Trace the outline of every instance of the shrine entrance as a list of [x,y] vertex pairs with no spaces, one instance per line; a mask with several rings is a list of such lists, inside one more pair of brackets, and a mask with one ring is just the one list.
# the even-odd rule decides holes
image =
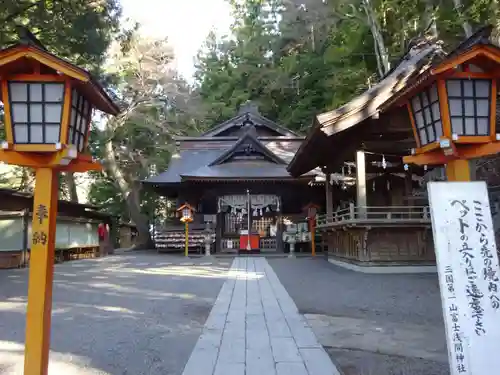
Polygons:
[[[270,194],[241,194],[237,195],[226,195],[218,197],[218,210],[221,215],[222,223],[222,230],[221,247],[222,251],[234,252],[239,251],[244,252],[250,250],[254,252],[261,251],[273,251],[282,250],[279,245],[278,234],[280,226],[281,214],[281,200],[279,196]],[[251,243],[251,250],[246,246],[249,238]],[[247,232],[250,226],[250,234]]]

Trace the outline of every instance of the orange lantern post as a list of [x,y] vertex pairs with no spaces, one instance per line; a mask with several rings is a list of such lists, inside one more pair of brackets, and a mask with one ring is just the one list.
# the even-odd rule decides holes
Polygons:
[[33,168],[36,172],[32,228],[26,330],[24,375],[47,375],[49,353],[56,223],[58,195],[58,172],[80,172],[103,169],[86,151],[92,112],[95,108],[115,116],[120,110],[88,72],[50,53],[35,39],[31,38],[0,51],[0,93],[4,108],[4,117],[6,140],[1,143],[0,160],[8,164]]
[[177,209],[177,211],[181,216],[179,220],[185,224],[185,256],[188,257],[189,243],[189,223],[193,221],[194,217],[194,212],[195,212],[194,208],[187,203],[186,203]]
[[315,233],[316,221],[316,215],[319,208],[319,206],[313,203],[308,203],[304,208],[305,213],[306,211],[307,217],[309,230],[311,234],[311,248],[312,256],[316,255]]

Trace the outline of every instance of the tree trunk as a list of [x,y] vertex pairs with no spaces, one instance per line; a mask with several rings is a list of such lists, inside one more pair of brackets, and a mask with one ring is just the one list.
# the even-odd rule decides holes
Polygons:
[[140,191],[140,186],[132,186],[127,180],[124,174],[120,169],[117,162],[115,153],[111,139],[106,142],[106,151],[105,155],[106,169],[106,175],[114,181],[127,205],[130,217],[136,226],[138,232],[138,236],[134,247],[138,249],[152,249],[152,242],[149,230],[147,217],[141,213],[140,206],[140,199],[139,195]]
[[424,27],[425,29],[431,37],[432,39],[437,40],[438,38],[438,34],[437,25],[435,17],[435,10],[433,2],[433,0],[426,0],[425,3],[425,10],[423,15]]
[[70,201],[78,203],[79,200],[78,197],[75,180],[74,175],[74,174],[70,172],[66,172],[65,174],[64,172],[64,177],[67,187],[69,195]]
[[389,55],[385,44],[380,26],[375,13],[372,7],[370,0],[362,0],[363,5],[368,21],[372,35],[375,45],[375,53],[376,53],[380,77],[382,78],[390,69]]
[[465,35],[468,39],[473,34],[471,25],[468,22],[464,17],[462,10],[463,7],[462,0],[453,0],[454,5],[455,9],[458,14],[459,17],[462,21],[462,27],[465,33]]

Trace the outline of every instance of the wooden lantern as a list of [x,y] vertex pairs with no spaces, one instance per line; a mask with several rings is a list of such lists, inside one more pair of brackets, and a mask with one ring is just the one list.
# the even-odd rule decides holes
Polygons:
[[421,165],[440,165],[447,164],[452,169],[461,164],[455,172],[466,169],[466,160],[494,154],[500,152],[500,134],[496,134],[496,113],[497,81],[500,76],[500,49],[486,41],[477,37],[477,42],[466,43],[440,63],[421,74],[393,103],[406,106],[410,118],[417,147],[412,150],[412,155],[404,158],[405,163]]
[[[115,115],[120,111],[98,82],[94,80],[88,72],[50,53],[38,41],[28,40],[0,51],[0,91],[1,99],[4,104],[6,140],[2,142],[2,160],[8,163],[33,167],[45,164],[50,167],[60,166],[61,170],[78,159],[88,164],[79,169],[86,170],[91,169],[89,157],[84,156],[88,143],[89,128],[93,110],[97,109],[109,114]],[[38,154],[36,163],[31,163],[29,155]],[[60,157],[54,158],[57,153]],[[18,153],[23,153],[23,157]]]
[[184,223],[188,223],[193,221],[194,219],[194,213],[195,211],[193,207],[187,203],[185,203],[176,210],[178,214],[180,217],[180,221]]
[[309,203],[305,206],[304,206],[303,210],[306,214],[308,219],[312,219],[315,218],[320,206],[311,202],[312,203]]

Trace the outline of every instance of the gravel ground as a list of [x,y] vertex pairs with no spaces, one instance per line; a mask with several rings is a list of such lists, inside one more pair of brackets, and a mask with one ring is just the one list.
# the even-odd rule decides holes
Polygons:
[[[225,274],[230,265],[229,260],[215,260],[211,262],[201,258],[187,261],[181,257],[143,253],[126,253],[100,259],[69,262],[56,266],[49,375],[76,375],[99,374],[105,375],[180,374],[198,338],[204,323],[223,283]],[[8,270],[0,272],[0,374],[22,374],[22,369],[27,283],[27,270]]]
[[[412,274],[405,275],[367,274],[347,270],[331,264],[322,259],[302,258],[304,259],[268,259],[268,261],[295,302],[300,312],[304,314],[320,314],[335,317],[350,317],[387,325],[393,323],[409,323],[443,330],[443,323],[437,275],[425,274],[418,275]],[[384,354],[383,347],[376,353],[356,350],[356,348],[329,348],[329,353],[347,375],[449,375],[447,363]]]

